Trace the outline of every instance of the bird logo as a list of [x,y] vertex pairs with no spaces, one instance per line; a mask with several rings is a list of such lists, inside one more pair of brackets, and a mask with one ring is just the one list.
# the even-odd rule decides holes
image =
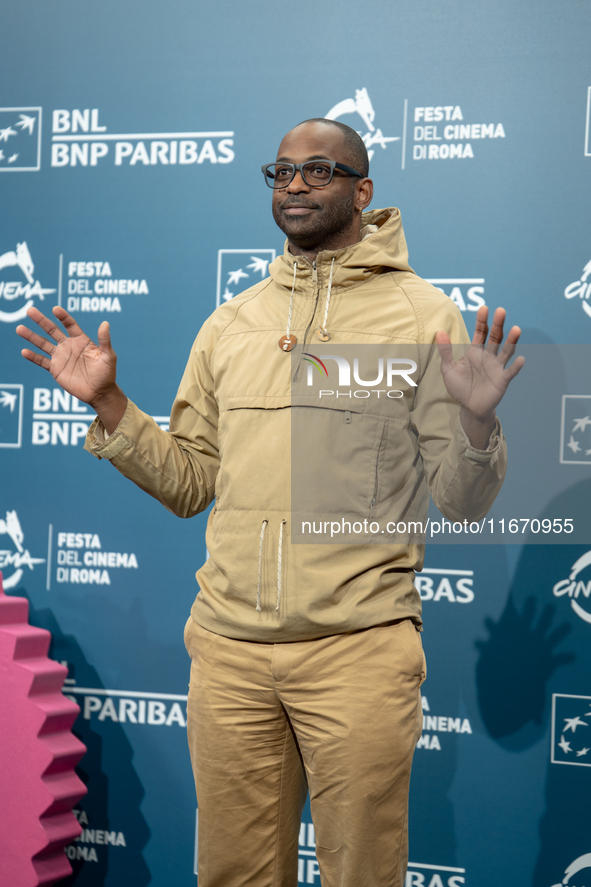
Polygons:
[[553,694],[553,750],[552,763],[572,764],[591,767],[591,697],[560,694]]
[[[248,251],[244,250],[220,250],[219,255],[218,286],[218,305],[223,301],[229,301],[240,291],[265,278],[268,273],[268,267],[275,254],[273,250]],[[241,254],[243,258],[240,267],[236,267],[236,257]],[[230,263],[230,257],[233,257],[232,266],[228,267]],[[248,282],[245,284],[240,284],[243,280]],[[259,251],[259,255],[252,254]],[[222,283],[224,287],[222,292]]]
[[0,110],[0,148],[5,149],[0,151],[0,171],[31,171],[40,169],[41,127],[41,108],[5,108]]
[[36,121],[36,118],[23,114],[19,114],[20,119],[15,125],[20,127],[23,131],[27,129],[29,134],[32,136]]
[[17,400],[17,393],[10,393],[4,390],[0,390],[0,405],[4,406],[9,408],[12,413],[14,412],[16,406]]

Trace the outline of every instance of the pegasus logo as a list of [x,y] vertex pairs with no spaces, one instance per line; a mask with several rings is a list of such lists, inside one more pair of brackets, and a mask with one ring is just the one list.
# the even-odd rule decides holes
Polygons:
[[34,283],[33,277],[34,265],[28,248],[26,242],[21,243],[17,243],[16,251],[9,251],[0,256],[0,269],[12,266],[19,266],[30,285]]
[[0,534],[8,534],[19,552],[22,553],[23,549],[22,544],[24,540],[24,536],[16,511],[6,512],[6,516],[5,520],[0,519]]
[[46,295],[55,293],[55,289],[43,288],[38,280],[34,278],[34,264],[26,242],[17,243],[15,250],[10,250],[0,255],[0,272],[6,268],[18,268],[27,282],[0,280],[0,300],[11,302],[19,298],[25,298],[27,302],[15,311],[11,312],[0,310],[0,321],[9,322],[18,321],[26,318],[27,310],[34,305],[33,296],[43,301]]
[[381,129],[376,129],[374,122],[376,114],[366,88],[355,90],[355,98],[348,98],[338,103],[325,115],[326,119],[335,120],[344,115],[357,114],[363,122],[366,130],[362,137],[368,151],[369,160],[373,158],[374,151],[370,148],[375,144],[380,145],[384,150],[389,142],[400,141],[400,137],[388,137],[383,135]]
[[[9,589],[17,586],[23,575],[23,568],[27,567],[32,571],[35,565],[45,563],[45,559],[33,558],[24,546],[24,534],[16,511],[7,511],[4,519],[0,519],[0,534],[8,535],[13,543],[14,549],[0,549],[0,568],[4,573],[4,588]],[[6,572],[10,567],[15,571],[9,577]]]

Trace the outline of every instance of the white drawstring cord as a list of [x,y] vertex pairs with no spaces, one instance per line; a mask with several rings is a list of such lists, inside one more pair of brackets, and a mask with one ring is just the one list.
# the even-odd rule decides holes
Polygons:
[[278,563],[277,586],[277,596],[276,611],[279,611],[280,607],[282,580],[282,545],[283,527],[286,521],[282,519],[280,526],[278,548]]
[[320,339],[326,342],[330,337],[330,336],[326,329],[328,316],[331,293],[335,257],[333,257],[329,278],[326,297],[324,318],[322,326],[318,327],[317,334]]
[[257,612],[261,612],[261,595],[262,573],[262,560],[263,542],[266,528],[268,524],[267,520],[262,521],[260,536],[259,552],[258,571],[257,596],[256,608]]
[[[258,573],[256,611],[261,613],[262,568],[262,559],[264,538],[266,529],[269,522],[265,519],[262,523],[260,535],[259,550]],[[286,523],[285,518],[281,522],[279,530],[277,570],[277,593],[276,612],[280,609],[282,585],[282,556],[283,528]]]

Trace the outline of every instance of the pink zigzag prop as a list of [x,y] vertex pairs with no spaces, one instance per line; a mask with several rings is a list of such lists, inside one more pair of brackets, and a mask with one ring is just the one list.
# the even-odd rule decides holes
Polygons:
[[47,657],[51,634],[47,631],[28,624],[28,600],[5,595],[0,572],[0,884],[4,887],[35,887],[52,884],[71,873],[71,867],[63,849],[82,832],[71,809],[88,791],[73,770],[87,748],[70,732],[80,708],[60,692],[68,670]]

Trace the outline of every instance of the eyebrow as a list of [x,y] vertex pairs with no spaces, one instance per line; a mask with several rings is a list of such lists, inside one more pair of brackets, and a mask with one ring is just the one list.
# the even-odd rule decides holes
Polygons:
[[[317,154],[308,157],[304,162],[307,162],[315,160],[329,160],[330,158],[323,154]],[[294,162],[288,157],[283,156],[276,158],[276,162]]]

